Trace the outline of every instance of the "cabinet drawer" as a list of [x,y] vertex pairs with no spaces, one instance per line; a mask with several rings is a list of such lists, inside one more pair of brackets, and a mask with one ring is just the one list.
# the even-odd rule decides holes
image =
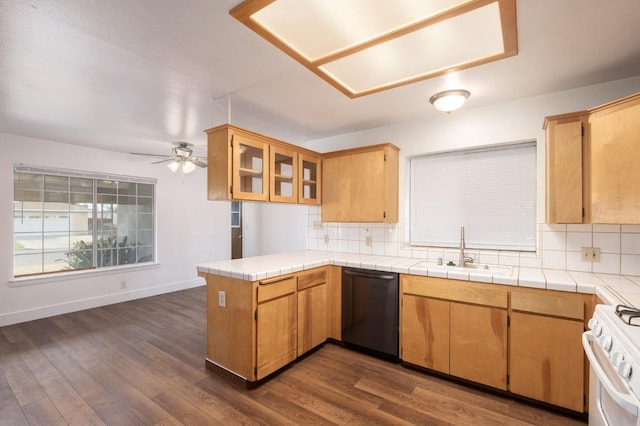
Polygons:
[[258,303],[262,302],[295,292],[296,288],[296,278],[293,274],[289,276],[279,277],[269,280],[260,281],[258,286],[257,293]]
[[410,294],[467,303],[497,307],[506,309],[508,305],[508,291],[496,285],[429,277],[420,277],[408,275],[403,275],[402,280],[402,290],[404,294]]
[[556,292],[550,293],[541,293],[514,291],[511,296],[511,306],[512,310],[567,318],[584,321],[584,302],[582,298],[577,295],[573,297]]
[[302,272],[298,274],[297,287],[298,290],[301,290],[312,287],[322,284],[326,283],[327,279],[327,271],[325,267],[324,267]]

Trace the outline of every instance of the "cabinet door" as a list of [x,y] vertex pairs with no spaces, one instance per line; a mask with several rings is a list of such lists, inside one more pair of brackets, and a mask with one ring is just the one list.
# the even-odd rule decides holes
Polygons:
[[322,188],[322,221],[327,222],[332,222],[349,221],[351,206],[351,156],[329,157],[323,160],[323,179],[324,184]]
[[584,411],[584,359],[581,341],[583,326],[582,321],[556,318],[517,312],[511,314],[510,339],[510,390],[514,393],[580,412]]
[[459,377],[500,389],[506,390],[507,386],[507,310],[457,303],[451,303],[450,312],[451,317],[450,342],[450,374]]
[[328,323],[327,312],[327,284],[322,284],[302,290],[298,292],[298,330],[297,355],[299,356],[326,341],[328,336],[327,327]]
[[591,181],[592,223],[636,224],[640,222],[640,168],[637,163],[640,156],[640,144],[637,139],[640,134],[640,99],[595,113],[590,119],[591,141]]
[[361,222],[383,222],[385,215],[385,159],[383,150],[368,152],[358,153],[351,155],[351,188],[350,192],[351,204],[350,221]]
[[582,141],[583,125],[581,119],[575,121],[567,122],[549,121],[546,131],[546,219],[547,223],[583,223],[583,149]]
[[450,302],[405,294],[402,296],[401,317],[401,357],[403,361],[445,373],[449,373],[449,326]]
[[322,179],[321,180],[322,174],[321,161],[319,157],[314,157],[303,154],[298,154],[298,160],[300,173],[300,177],[298,187],[298,202],[302,204],[320,204],[322,187],[321,185]]
[[258,304],[257,311],[256,342],[256,380],[259,380],[296,359],[296,339],[297,335],[296,324],[296,294],[293,292],[286,295]]
[[270,201],[296,203],[298,200],[298,168],[297,153],[291,150],[273,146],[270,146]]
[[247,137],[239,133],[234,133],[232,141],[233,146],[232,191],[233,199],[263,201],[267,201],[269,196],[268,187],[269,166],[268,159],[268,144],[259,140]]

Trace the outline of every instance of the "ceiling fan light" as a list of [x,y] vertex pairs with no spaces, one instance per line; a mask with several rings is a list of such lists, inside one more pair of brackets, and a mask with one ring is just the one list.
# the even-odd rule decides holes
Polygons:
[[183,173],[187,174],[191,173],[196,169],[196,165],[193,162],[189,161],[184,161],[182,167]]
[[170,170],[175,173],[178,169],[180,165],[180,162],[176,160],[171,162],[167,165]]
[[448,113],[457,109],[461,107],[470,95],[470,91],[458,89],[456,90],[448,90],[437,93],[430,98],[430,103],[432,103],[437,110]]

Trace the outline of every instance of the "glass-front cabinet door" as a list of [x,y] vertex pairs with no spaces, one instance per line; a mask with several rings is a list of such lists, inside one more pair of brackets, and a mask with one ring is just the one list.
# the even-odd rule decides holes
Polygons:
[[297,189],[298,173],[297,153],[291,150],[274,146],[270,146],[270,165],[271,169],[270,184],[270,201],[297,203],[298,199],[298,193]]
[[319,205],[321,201],[320,195],[321,193],[321,162],[320,157],[300,153],[298,155],[298,159],[300,174],[298,196],[298,203],[307,204],[315,204]]
[[268,153],[268,144],[256,139],[250,139],[235,132],[232,143],[233,147],[233,178],[232,193],[234,199],[266,201],[268,198],[268,178],[269,174]]

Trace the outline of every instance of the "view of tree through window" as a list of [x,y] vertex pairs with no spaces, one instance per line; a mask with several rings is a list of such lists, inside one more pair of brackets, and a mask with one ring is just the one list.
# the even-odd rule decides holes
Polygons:
[[154,200],[155,184],[151,183],[70,175],[50,174],[17,167],[14,173],[14,276],[20,276],[150,262],[154,260]]

